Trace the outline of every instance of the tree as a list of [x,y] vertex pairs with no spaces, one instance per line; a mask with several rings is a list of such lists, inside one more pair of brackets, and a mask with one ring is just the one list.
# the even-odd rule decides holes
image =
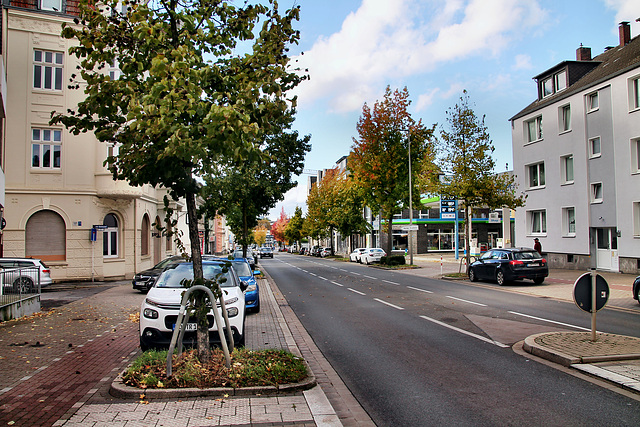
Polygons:
[[280,217],[273,224],[271,228],[271,233],[274,237],[275,240],[282,243],[286,243],[286,238],[284,232],[289,221],[289,219],[284,210],[284,207],[282,207]]
[[354,139],[354,144],[347,164],[357,186],[361,188],[365,202],[375,212],[380,212],[382,218],[386,219],[387,241],[387,254],[392,252],[392,223],[394,214],[400,213],[409,200],[409,148],[411,152],[412,174],[412,202],[416,207],[420,202],[420,194],[425,191],[435,174],[433,145],[432,140],[435,125],[431,128],[426,128],[420,119],[417,123],[407,111],[410,104],[408,89],[392,91],[387,87],[383,100],[375,103],[372,110],[366,103],[357,125],[359,139]]
[[259,226],[255,228],[253,232],[254,238],[255,243],[259,246],[260,246],[264,245],[266,241],[267,229],[258,225]]
[[442,171],[447,177],[446,182],[439,185],[439,193],[444,196],[460,199],[465,209],[468,230],[465,234],[465,241],[467,268],[470,264],[470,252],[471,218],[473,208],[485,206],[493,209],[504,207],[516,208],[524,205],[525,196],[516,196],[515,176],[507,174],[498,174],[494,172],[495,163],[492,154],[495,149],[491,140],[486,126],[484,122],[485,117],[478,118],[471,107],[466,89],[458,103],[447,111],[448,130],[443,128],[440,133],[441,138],[439,142],[441,157],[439,163]]
[[[119,146],[119,154],[106,159],[114,178],[128,181],[133,187],[148,184],[167,188],[174,199],[184,197],[186,201],[194,276],[193,284],[206,284],[220,294],[217,284],[203,280],[197,225],[196,198],[201,188],[195,177],[206,175],[216,160],[224,156],[240,161],[256,157],[254,141],[262,139],[296,101],[286,99],[286,93],[304,79],[290,69],[286,46],[299,40],[299,32],[291,26],[300,14],[298,6],[281,15],[275,2],[239,7],[215,0],[169,0],[161,2],[128,1],[126,13],[119,13],[119,1],[111,0],[97,6],[91,0],[82,0],[80,18],[75,20],[75,26],[63,24],[62,36],[80,42],[69,51],[80,59],[80,76],[72,75],[72,87],[84,89],[86,96],[75,111],[52,113],[51,124],[63,123],[72,133],[94,132],[98,140]],[[198,348],[201,358],[208,359],[209,341],[204,294],[196,294],[195,301],[198,317]],[[113,80],[104,70],[107,64],[118,64],[122,76]],[[236,52],[238,43],[255,39],[252,46],[242,45],[243,52]],[[259,22],[263,25],[255,38],[254,29]]]
[[293,217],[289,221],[285,228],[284,233],[286,240],[290,242],[294,242],[298,243],[298,248],[303,235],[302,233],[304,224],[304,219],[301,207],[296,207]]

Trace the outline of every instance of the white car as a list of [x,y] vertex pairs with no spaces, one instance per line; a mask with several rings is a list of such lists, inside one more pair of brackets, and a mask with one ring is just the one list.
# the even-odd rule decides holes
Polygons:
[[[170,267],[163,271],[153,287],[151,288],[141,306],[140,317],[140,346],[143,351],[152,348],[160,349],[169,347],[179,312],[183,292],[187,289],[180,283],[185,279],[193,279],[193,267],[191,262],[183,262]],[[205,278],[209,279],[222,278],[220,287],[222,291],[235,345],[240,346],[244,345],[245,335],[245,295],[246,283],[241,282],[232,268],[226,269],[224,261],[203,261],[203,270]],[[194,318],[190,318],[188,323],[183,342],[184,346],[195,347],[197,343],[196,334],[197,325]],[[214,315],[212,309],[208,314],[210,343],[220,343],[217,327],[214,323]],[[222,319],[221,309],[218,304],[217,308]]]
[[386,252],[380,248],[368,248],[360,257],[360,262],[368,265],[374,262],[380,262],[382,257],[386,256]]
[[1,281],[3,288],[1,293],[18,293],[22,294],[39,292],[38,282],[41,288],[52,284],[52,280],[50,276],[50,269],[40,259],[26,258],[0,258]]
[[360,258],[361,254],[365,252],[368,249],[366,248],[357,248],[350,254],[349,258],[350,262],[360,262]]

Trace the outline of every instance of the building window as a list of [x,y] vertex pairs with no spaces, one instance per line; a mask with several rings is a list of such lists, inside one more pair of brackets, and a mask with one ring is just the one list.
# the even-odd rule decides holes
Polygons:
[[603,199],[603,187],[602,183],[592,183],[591,186],[591,203],[602,203]]
[[568,155],[561,158],[561,164],[562,184],[572,184],[574,181],[574,173],[573,166],[574,162],[573,155]]
[[149,248],[150,226],[150,221],[147,214],[145,214],[142,220],[141,229],[141,256],[145,256],[149,255]]
[[43,10],[49,10],[58,12],[62,12],[62,0],[40,0],[40,9]]
[[546,234],[546,210],[537,210],[535,211],[530,211],[528,217],[530,226],[529,229],[532,235],[537,235]]
[[37,128],[32,128],[32,139],[31,143],[32,151],[32,160],[31,164],[32,168],[47,169],[61,169],[61,130]]
[[629,80],[629,106],[630,110],[640,109],[640,77],[637,76]]
[[531,120],[525,122],[525,126],[526,140],[528,143],[533,142],[541,140],[543,136],[542,127],[542,116],[539,116]]
[[117,258],[119,253],[118,251],[119,233],[119,223],[117,217],[113,214],[109,214],[104,217],[103,225],[108,226],[103,232],[103,258]]
[[542,83],[542,91],[543,97],[545,97],[553,94],[554,93],[553,88],[553,81],[551,77],[548,78],[543,80]]
[[51,210],[42,210],[33,214],[28,220],[26,224],[25,235],[25,254],[27,257],[40,259],[44,261],[64,261],[66,258],[66,227],[63,218],[57,213]]
[[60,52],[55,52],[39,50],[34,50],[34,70],[33,85],[34,89],[41,89],[61,91],[62,89],[63,77],[63,58],[64,54]]
[[633,232],[635,237],[640,237],[640,202],[634,202],[633,205]]
[[595,111],[599,108],[599,104],[598,93],[596,92],[587,96],[587,112]]
[[545,173],[544,162],[528,166],[529,184],[529,189],[544,187],[545,185]]
[[570,105],[566,105],[559,108],[559,115],[560,133],[566,132],[571,130],[571,112]]
[[570,237],[575,236],[575,208],[573,207],[562,208],[562,232],[563,236],[568,236]]
[[564,70],[555,74],[544,79],[540,81],[541,89],[540,87],[542,98],[552,95],[557,92],[564,90],[567,86],[566,71]]
[[631,146],[630,144],[631,152],[631,173],[634,174],[640,173],[640,137],[639,139],[631,140]]
[[600,137],[597,137],[589,139],[589,154],[591,158],[596,157],[600,157],[601,153],[601,141]]
[[111,80],[115,80],[119,79],[122,73],[120,69],[119,68],[119,64],[118,62],[115,58],[109,65],[109,72],[110,78]]
[[554,81],[556,93],[563,90],[566,89],[567,85],[566,75],[566,71],[562,71],[554,75]]

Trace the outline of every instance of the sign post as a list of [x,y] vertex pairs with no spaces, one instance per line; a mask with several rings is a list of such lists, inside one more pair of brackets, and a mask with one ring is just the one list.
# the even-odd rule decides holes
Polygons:
[[458,199],[441,199],[440,204],[441,202],[440,212],[441,210],[441,219],[455,219],[455,243],[455,258],[458,259],[459,257],[459,247],[458,214]]
[[577,279],[574,285],[573,295],[574,301],[579,308],[586,312],[591,313],[591,337],[593,342],[597,341],[596,332],[596,312],[603,308],[607,303],[609,296],[609,287],[605,279],[601,275],[597,275],[594,268],[592,271],[584,274]]

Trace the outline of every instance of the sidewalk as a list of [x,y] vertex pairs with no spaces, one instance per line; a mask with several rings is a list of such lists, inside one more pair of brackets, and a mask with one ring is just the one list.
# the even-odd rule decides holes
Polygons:
[[[526,352],[605,380],[622,388],[640,393],[640,338],[598,332],[594,343],[590,332],[550,332],[530,336],[525,339],[522,347]],[[542,285],[536,286],[527,281],[525,285],[515,283],[500,288],[516,292],[568,301],[573,301],[573,287],[576,280],[587,271],[556,269],[551,269],[549,276]],[[632,285],[636,275],[596,271],[609,283],[610,293],[606,308],[635,312],[640,316],[640,306],[632,296]],[[423,254],[414,256],[414,263],[422,268],[415,270],[406,270],[412,274],[431,274],[435,277],[439,277],[441,273],[464,271],[464,265],[452,255]]]

